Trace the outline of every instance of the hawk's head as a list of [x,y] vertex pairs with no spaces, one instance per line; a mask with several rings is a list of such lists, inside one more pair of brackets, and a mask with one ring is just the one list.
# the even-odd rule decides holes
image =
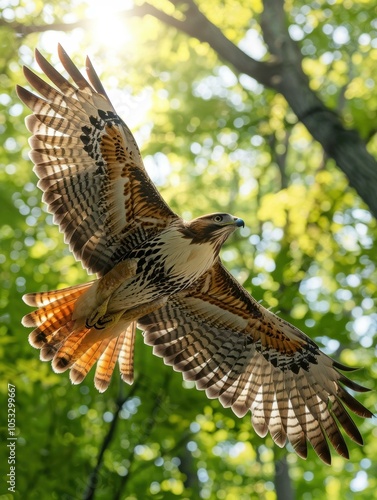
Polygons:
[[214,214],[205,215],[188,222],[185,225],[187,231],[186,236],[192,238],[193,243],[202,243],[211,242],[216,250],[220,250],[221,246],[233,231],[239,227],[244,227],[244,221],[230,214],[224,213],[212,213]]

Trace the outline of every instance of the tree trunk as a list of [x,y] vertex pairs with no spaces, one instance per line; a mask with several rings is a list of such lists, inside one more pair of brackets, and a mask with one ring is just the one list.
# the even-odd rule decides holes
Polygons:
[[277,500],[295,500],[295,495],[292,487],[291,480],[289,474],[289,467],[285,457],[283,457],[275,462],[275,488]]

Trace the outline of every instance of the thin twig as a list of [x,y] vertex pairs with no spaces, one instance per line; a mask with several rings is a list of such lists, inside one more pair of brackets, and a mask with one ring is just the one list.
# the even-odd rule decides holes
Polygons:
[[[157,394],[150,416],[147,422],[147,426],[145,429],[144,433],[139,442],[140,443],[146,443],[152,432],[157,420],[157,416],[160,409],[162,405],[163,401],[168,393],[168,387],[171,376],[171,373],[166,373],[165,380]],[[135,460],[135,445],[128,459],[130,463],[127,475],[124,476],[121,481],[117,492],[114,495],[113,500],[118,500],[122,498],[122,494],[124,491],[131,477],[135,474],[136,470],[132,470],[132,466]]]
[[96,487],[99,483],[98,478],[100,470],[102,466],[103,457],[105,452],[109,447],[114,435],[119,419],[119,415],[125,402],[132,397],[140,385],[141,377],[138,378],[138,379],[130,389],[126,397],[122,397],[123,385],[121,382],[120,384],[118,397],[116,403],[116,410],[107,434],[104,439],[98,455],[96,464],[88,479],[87,486],[83,496],[83,500],[91,500],[94,498]]

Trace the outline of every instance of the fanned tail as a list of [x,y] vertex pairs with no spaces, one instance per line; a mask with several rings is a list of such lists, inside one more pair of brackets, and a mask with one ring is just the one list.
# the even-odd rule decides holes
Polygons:
[[136,326],[134,322],[126,322],[121,320],[110,328],[99,330],[95,328],[86,328],[85,323],[85,317],[78,317],[74,307],[78,299],[93,286],[93,281],[85,284],[69,287],[61,290],[27,294],[23,297],[24,303],[40,308],[28,314],[22,319],[22,324],[27,327],[35,327],[29,336],[29,342],[34,347],[40,349],[40,357],[42,361],[52,361],[52,366],[55,372],[70,370],[70,378],[73,384],[81,383],[95,363],[97,364],[94,380],[96,388],[101,392],[105,391],[109,385],[116,361],[118,360],[122,379],[129,384],[133,383],[133,361],[134,339]]

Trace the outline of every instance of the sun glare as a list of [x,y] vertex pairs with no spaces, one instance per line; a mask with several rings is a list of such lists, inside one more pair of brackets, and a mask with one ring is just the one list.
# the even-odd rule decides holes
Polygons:
[[112,48],[120,47],[124,47],[124,45],[129,44],[132,40],[132,36],[126,25],[124,20],[117,17],[116,14],[111,14],[92,22],[94,32],[100,36],[97,42],[100,45]]
[[82,44],[90,45],[91,52],[108,51],[110,60],[112,54],[117,55],[117,52],[122,50],[126,46],[132,43],[132,32],[128,25],[126,16],[122,15],[125,11],[132,6],[132,2],[121,0],[113,0],[105,2],[102,0],[92,0],[86,4],[85,18],[90,22],[84,29],[80,28],[67,32],[55,31],[49,31],[43,34],[41,38],[41,47],[47,51],[51,51],[51,47],[55,48],[58,42],[62,44],[67,52],[74,53]]
[[101,48],[110,48],[116,51],[117,47],[121,49],[132,42],[132,35],[127,23],[127,19],[121,15],[131,4],[127,2],[116,0],[112,2],[105,2],[102,0],[96,0],[89,3],[88,12],[88,18],[92,19],[93,43]]

